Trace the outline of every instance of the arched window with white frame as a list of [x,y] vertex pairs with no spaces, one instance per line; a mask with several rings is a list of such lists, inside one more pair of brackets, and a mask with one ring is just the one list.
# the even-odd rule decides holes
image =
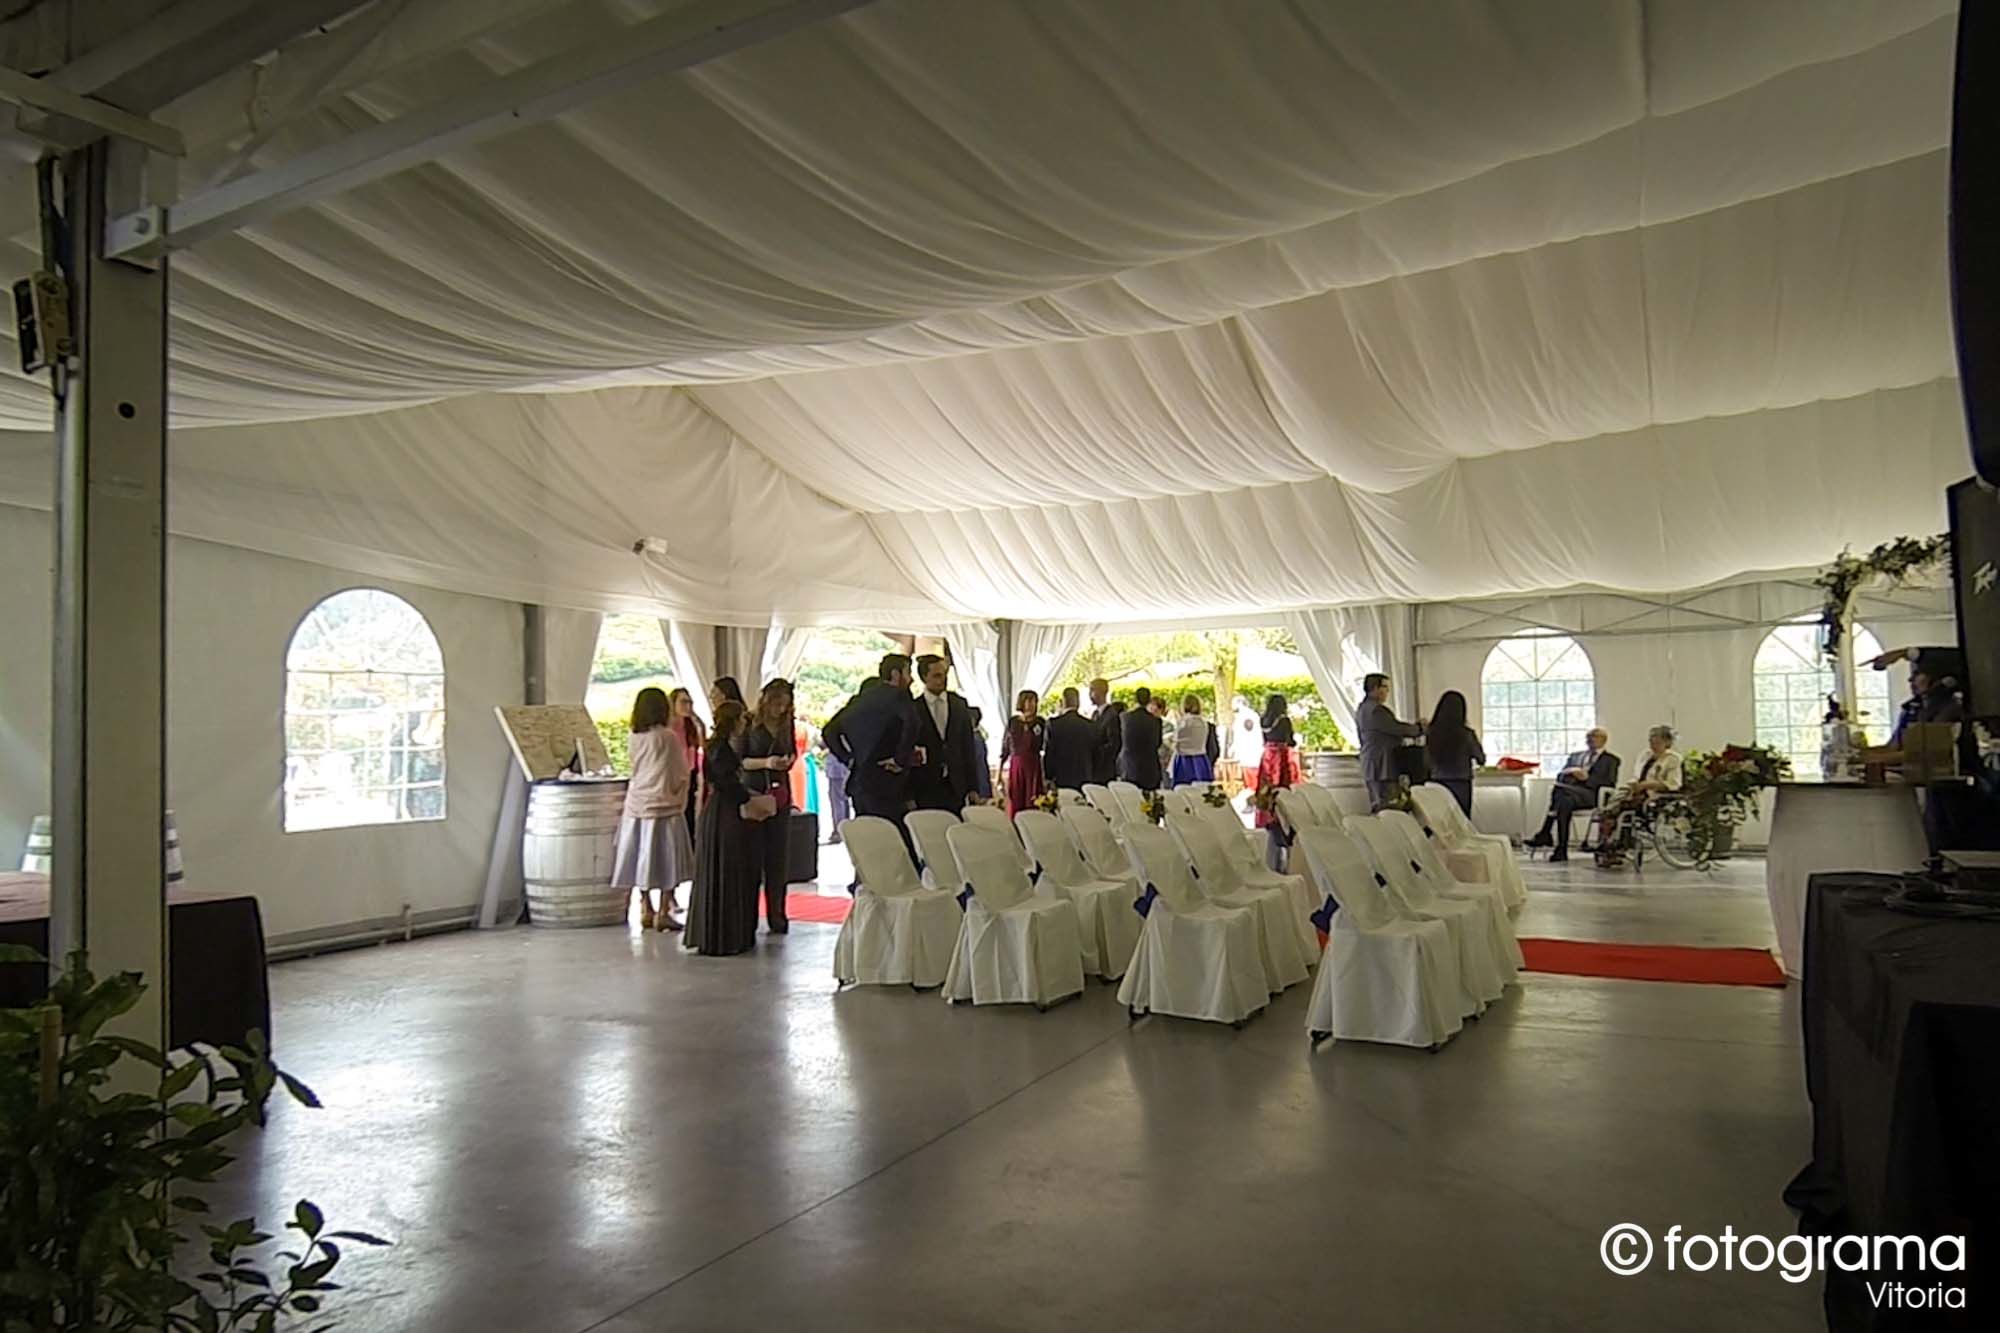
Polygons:
[[314,606],[293,632],[286,658],[284,829],[288,832],[441,819],[446,816],[444,663],[439,643],[422,613],[401,598],[380,589],[358,588],[335,593]]
[[[1821,775],[1820,753],[1827,700],[1835,688],[1833,664],[1821,651],[1819,617],[1810,615],[1771,630],[1760,643],[1752,666],[1756,742],[1780,750],[1791,759],[1795,779],[1818,780]],[[1885,742],[1895,723],[1887,674],[1863,667],[1856,672],[1857,716],[1851,720],[1875,743]],[[1871,631],[1857,624],[1853,631],[1854,660],[1864,663],[1883,652],[1879,640]]]
[[1583,735],[1597,724],[1593,666],[1585,649],[1573,638],[1554,631],[1527,631],[1497,643],[1488,654],[1481,673],[1483,748],[1492,760],[1507,756],[1539,762],[1542,774],[1555,775],[1567,755],[1583,746]]

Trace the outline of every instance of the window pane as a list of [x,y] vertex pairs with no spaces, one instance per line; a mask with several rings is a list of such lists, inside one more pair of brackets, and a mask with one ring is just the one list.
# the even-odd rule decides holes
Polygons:
[[302,620],[287,651],[285,829],[302,830],[444,817],[444,675],[441,649],[421,614],[403,600],[379,589],[356,589],[326,599]]

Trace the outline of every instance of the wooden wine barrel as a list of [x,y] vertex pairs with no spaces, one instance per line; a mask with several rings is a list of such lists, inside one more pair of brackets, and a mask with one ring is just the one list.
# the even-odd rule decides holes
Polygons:
[[616,925],[626,921],[630,891],[611,887],[616,837],[626,789],[625,781],[540,782],[531,786],[523,839],[523,868],[530,923],[547,927],[583,927]]
[[[52,816],[38,815],[33,819],[19,869],[24,872],[51,874],[53,855]],[[165,882],[170,888],[184,883],[184,868],[179,835],[173,812],[168,810],[165,814]]]

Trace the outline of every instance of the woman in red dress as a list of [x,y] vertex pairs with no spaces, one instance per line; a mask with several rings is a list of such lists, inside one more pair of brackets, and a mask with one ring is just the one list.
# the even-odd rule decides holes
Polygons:
[[1035,691],[1022,691],[1017,700],[1017,713],[1010,721],[1002,744],[1001,759],[1005,774],[1005,791],[1010,817],[1032,807],[1035,799],[1045,790],[1042,761],[1046,724],[1038,714],[1039,700]]

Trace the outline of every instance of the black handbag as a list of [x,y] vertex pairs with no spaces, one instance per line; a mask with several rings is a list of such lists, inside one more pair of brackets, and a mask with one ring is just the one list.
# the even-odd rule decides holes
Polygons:
[[1426,747],[1419,745],[1404,745],[1396,748],[1392,753],[1392,765],[1397,776],[1408,779],[1412,786],[1421,785],[1430,780],[1430,766]]

